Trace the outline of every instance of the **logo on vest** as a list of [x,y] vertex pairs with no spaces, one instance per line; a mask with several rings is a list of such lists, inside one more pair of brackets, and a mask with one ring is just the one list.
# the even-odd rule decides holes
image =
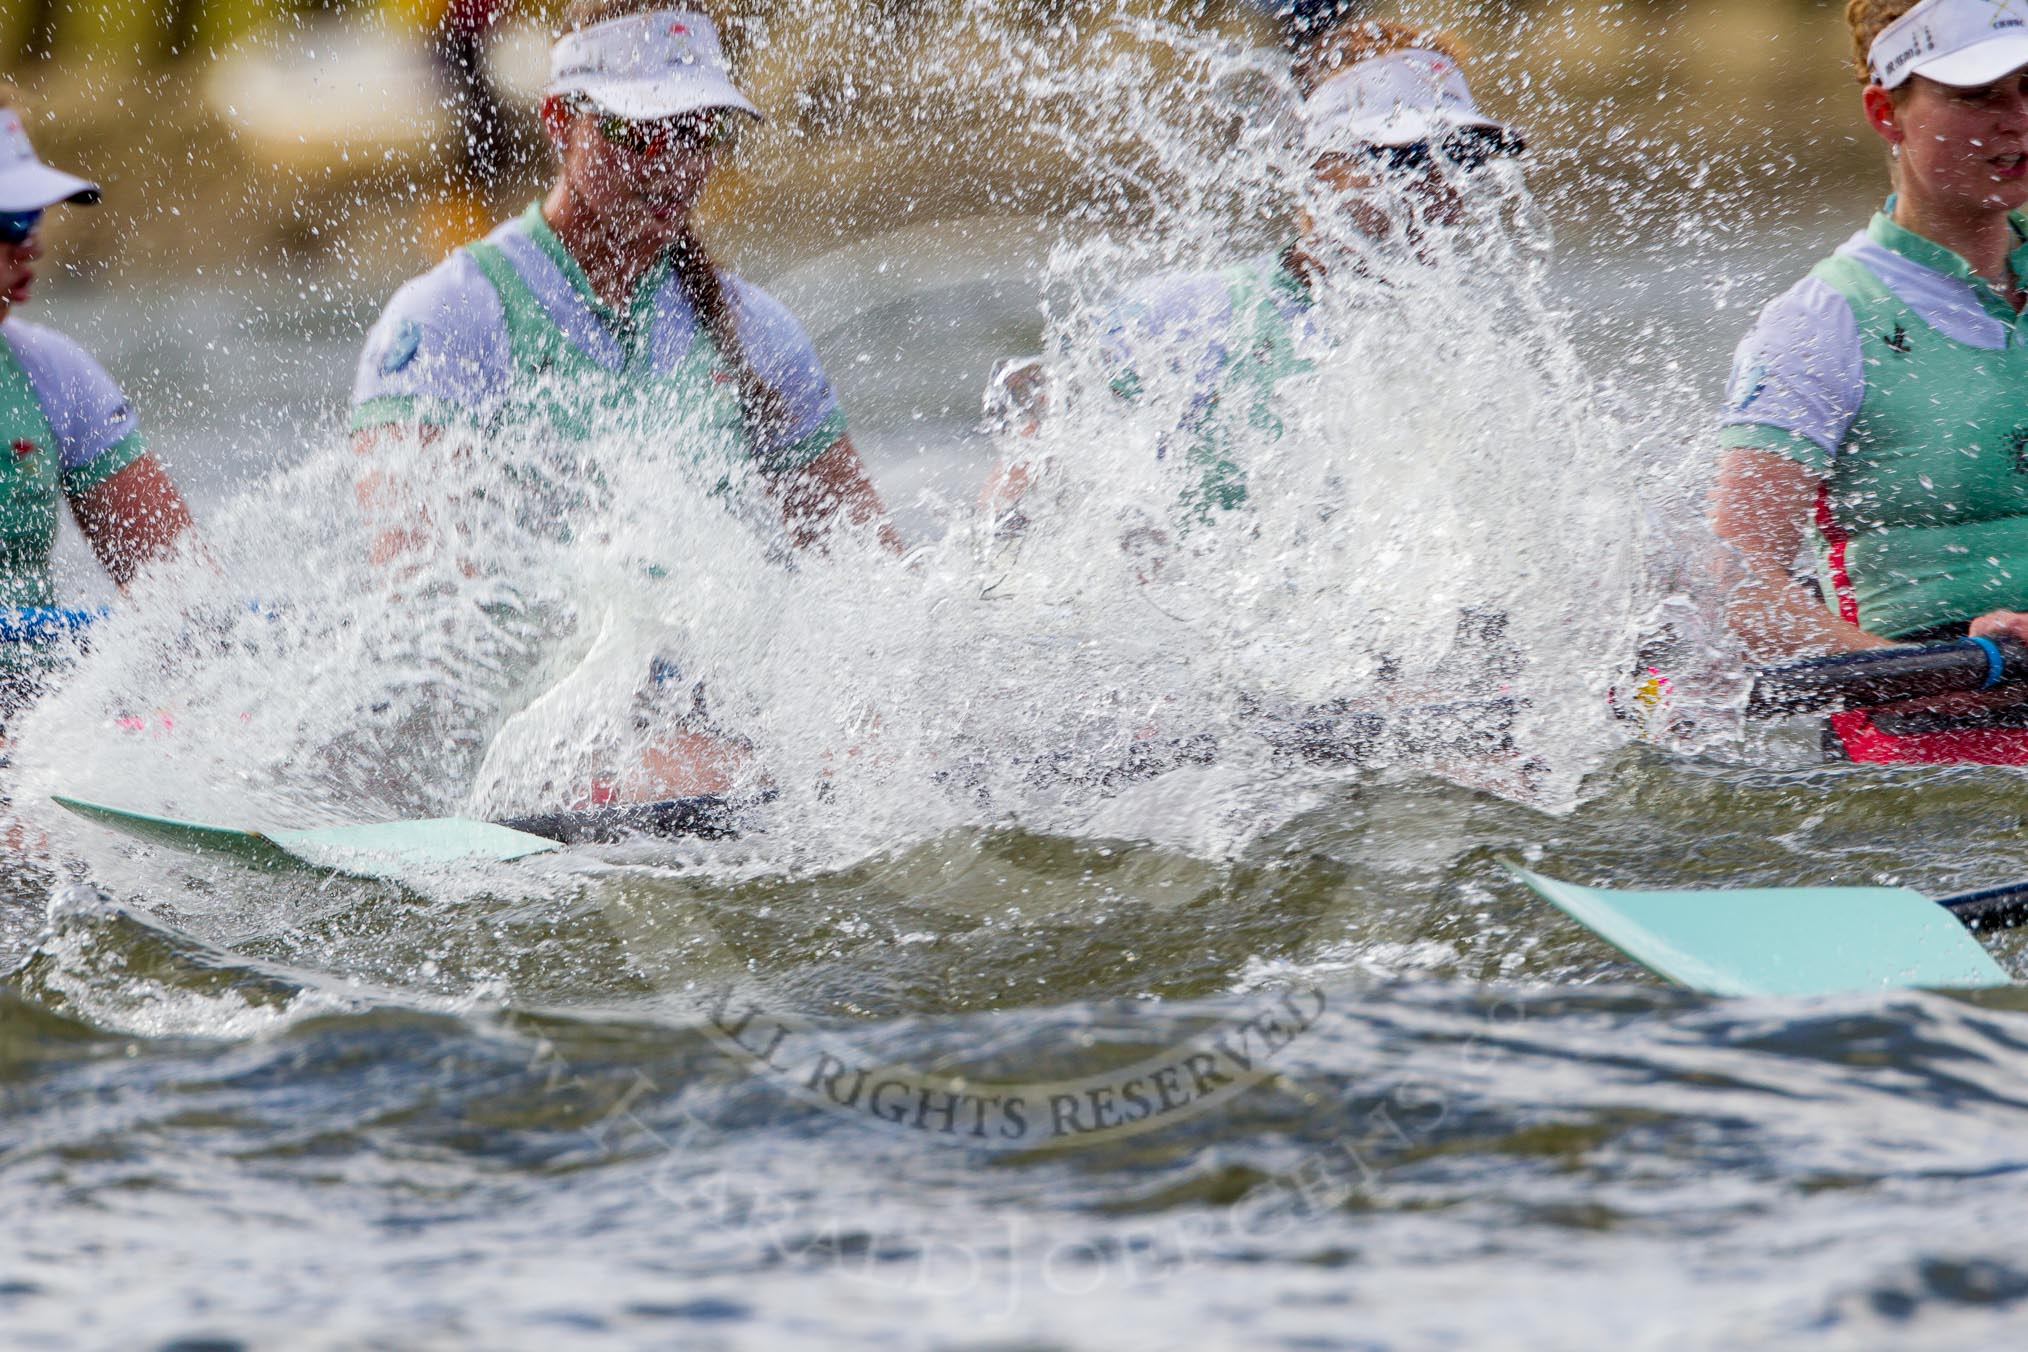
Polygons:
[[417,355],[423,336],[422,327],[413,320],[403,320],[391,339],[380,364],[383,375],[393,375],[404,369]]
[[1755,361],[1750,365],[1742,364],[1736,368],[1727,394],[1731,411],[1742,414],[1753,405],[1766,390],[1769,368],[1764,361]]
[[19,438],[12,442],[12,451],[17,460],[38,453],[41,449],[38,444],[28,438]]
[[1882,335],[1883,344],[1891,351],[1904,356],[1912,354],[1912,345],[1904,326],[1897,322],[1891,334]]

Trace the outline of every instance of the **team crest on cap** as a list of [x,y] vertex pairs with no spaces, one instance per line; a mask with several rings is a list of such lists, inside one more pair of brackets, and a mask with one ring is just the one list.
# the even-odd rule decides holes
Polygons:
[[[1922,0],[1879,33],[1866,55],[1874,83],[1893,90],[1917,72],[1957,87],[1967,87],[1994,79],[2018,66],[2019,44],[2028,34],[2028,0]],[[1990,47],[2004,40],[2014,43],[2014,47]]]

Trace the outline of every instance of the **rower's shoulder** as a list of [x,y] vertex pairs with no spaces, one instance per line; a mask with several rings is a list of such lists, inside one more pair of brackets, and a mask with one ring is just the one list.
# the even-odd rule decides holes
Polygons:
[[120,396],[106,370],[81,343],[59,330],[10,316],[0,328],[16,359],[45,408],[69,406],[80,399],[91,401],[110,389],[116,403]]
[[504,383],[511,360],[504,307],[498,293],[462,248],[430,270],[406,282],[392,295],[366,336],[355,373],[352,401],[355,408],[382,397],[429,397],[469,404]]
[[1108,317],[1107,329],[1137,328],[1153,332],[1174,332],[1228,319],[1232,311],[1235,286],[1245,286],[1250,276],[1248,264],[1237,264],[1224,269],[1189,271],[1180,270],[1154,274],[1126,288],[1114,302]]
[[[1857,323],[1850,299],[1841,289],[1825,276],[1820,265],[1763,305],[1754,326],[1754,333],[1764,342],[1771,335],[1786,334],[1810,337],[1819,342],[1826,338],[1849,335],[1856,338]],[[1842,249],[1833,259],[1847,258]]]
[[428,322],[475,314],[498,314],[501,308],[497,293],[466,248],[455,250],[430,270],[404,282],[388,301],[383,313]]
[[719,276],[743,344],[767,378],[775,382],[793,381],[812,372],[821,373],[822,365],[808,332],[791,309],[768,290],[722,268]]
[[[1723,420],[1728,427],[1770,427],[1817,444],[1827,458],[1835,456],[1865,395],[1866,380],[1858,321],[1849,299],[1816,269],[1769,302],[1736,347]],[[1727,443],[1743,447],[1755,445],[1750,439]],[[1822,470],[1828,459],[1811,466]]]
[[746,322],[758,322],[769,329],[790,328],[800,331],[800,323],[786,304],[760,285],[726,269],[719,269],[720,282],[737,317]]
[[4,337],[24,365],[38,364],[66,366],[94,361],[87,350],[74,339],[59,330],[10,315],[0,326],[0,337]]
[[355,396],[412,366],[419,371],[492,370],[507,361],[506,316],[499,294],[464,249],[457,250],[427,272],[405,282],[389,299],[363,344]]

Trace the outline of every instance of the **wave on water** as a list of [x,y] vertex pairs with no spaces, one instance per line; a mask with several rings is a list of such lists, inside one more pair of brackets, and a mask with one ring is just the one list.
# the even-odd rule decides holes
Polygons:
[[[1476,178],[1453,225],[1382,193],[1355,231],[1316,193],[1273,108],[1289,94],[1277,56],[1126,20],[1109,65],[1058,63],[1049,37],[981,21],[980,59],[1025,131],[1073,150],[1102,190],[1055,219],[1037,273],[1047,408],[992,446],[1033,471],[1018,531],[963,493],[890,505],[931,524],[903,561],[849,529],[818,553],[791,548],[766,487],[679,410],[562,446],[513,431],[360,454],[334,433],[203,520],[203,550],[144,581],[11,728],[10,810],[36,848],[0,862],[0,1188],[21,1241],[0,1271],[0,1321],[18,1339],[97,1346],[145,1328],[169,1345],[665,1345],[1026,1344],[1058,1346],[1596,1345],[1644,1327],[1688,1345],[1912,1345],[2010,1334],[2023,1306],[2020,990],[1719,1001],[1657,986],[1501,871],[1516,852],[1570,877],[1719,887],[1916,881],[1936,895],[2018,866],[2019,815],[1984,770],[1835,771],[1676,754],[1738,730],[1722,681],[1698,697],[1707,728],[1635,748],[1611,700],[1636,657],[1700,679],[1730,662],[1682,545],[1696,494],[1682,377],[1642,350],[1644,406],[1585,368],[1524,161]],[[552,810],[619,782],[671,726],[711,727],[748,748],[739,789],[774,792],[739,840],[640,840],[378,880],[170,857],[55,811],[56,792],[202,821],[269,828]],[[1248,502],[1206,513],[1174,436],[1192,401],[1190,337],[1142,353],[1140,400],[1115,398],[1104,345],[1122,296],[1278,249],[1299,210],[1327,267],[1267,424],[1231,429]],[[2017,971],[2021,940],[1988,939]]]

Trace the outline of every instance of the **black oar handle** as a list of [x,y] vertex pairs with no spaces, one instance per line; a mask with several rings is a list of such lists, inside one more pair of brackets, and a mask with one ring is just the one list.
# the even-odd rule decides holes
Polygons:
[[1912,698],[1991,689],[2028,680],[2028,647],[2013,638],[1969,638],[1949,642],[1880,648],[1792,662],[1760,670],[1749,698],[1748,714],[1763,717],[1872,706]]
[[581,810],[552,812],[499,820],[498,825],[565,844],[610,843],[639,835],[725,839],[739,835],[743,827],[742,816],[746,809],[775,798],[774,791],[735,800],[709,795]]
[[1947,909],[1970,929],[1977,933],[2028,926],[2028,881],[1980,890],[1942,899],[1936,903]]

